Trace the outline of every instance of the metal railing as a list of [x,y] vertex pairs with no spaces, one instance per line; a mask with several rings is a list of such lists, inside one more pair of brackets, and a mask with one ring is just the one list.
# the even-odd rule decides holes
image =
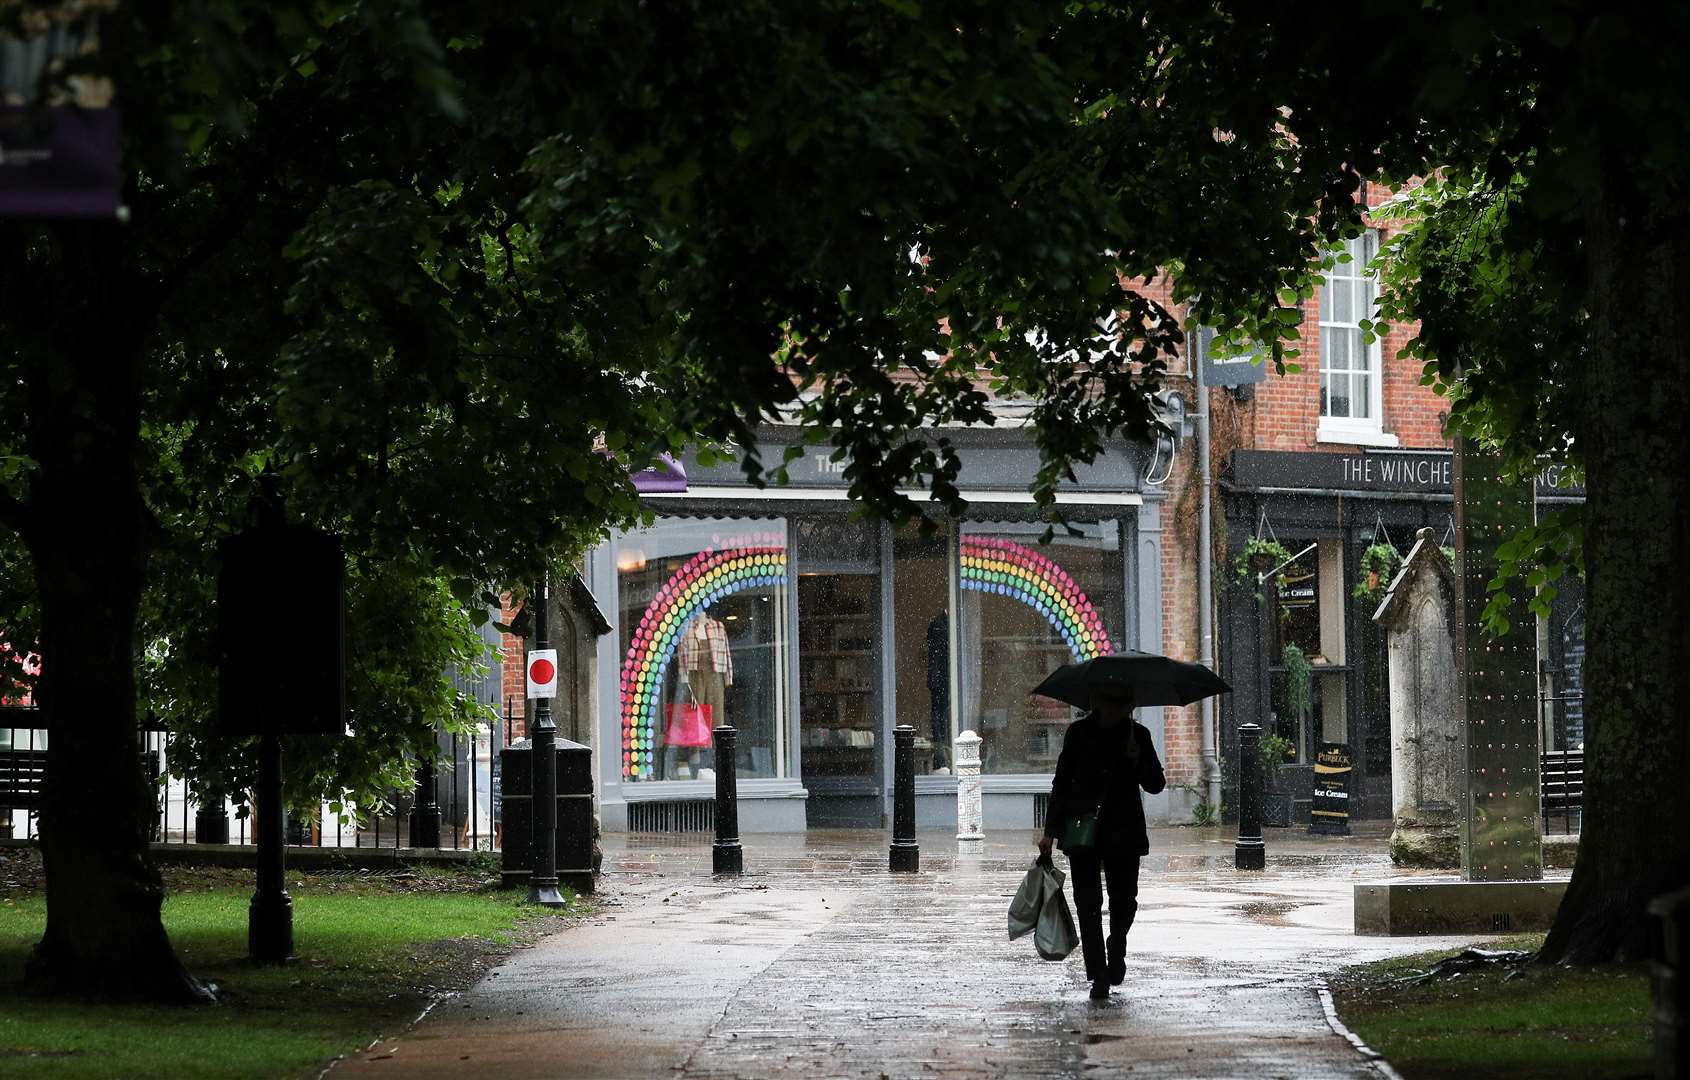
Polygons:
[[[497,852],[502,832],[499,751],[511,743],[516,724],[508,708],[502,716],[477,726],[472,735],[441,734],[439,759],[433,773],[439,822],[439,849]],[[171,775],[173,737],[169,732],[149,730],[139,733],[138,746],[142,767],[155,784],[154,842],[173,844],[212,842],[251,845],[251,821],[239,797],[224,798],[219,831],[218,815],[184,779]],[[35,839],[39,834],[40,795],[50,734],[39,710],[6,706],[0,713],[0,838]],[[388,814],[360,813],[350,800],[341,800],[345,814],[334,813],[330,798],[322,798],[310,819],[290,817],[286,833],[289,846],[332,848],[410,848],[417,791],[394,792]]]

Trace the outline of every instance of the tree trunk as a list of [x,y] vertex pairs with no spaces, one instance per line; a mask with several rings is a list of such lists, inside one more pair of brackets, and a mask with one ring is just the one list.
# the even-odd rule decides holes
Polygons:
[[1586,756],[1585,808],[1579,853],[1571,883],[1540,957],[1549,962],[1592,963],[1646,955],[1649,899],[1690,883],[1690,641],[1690,576],[1682,562],[1690,536],[1690,318],[1690,216],[1659,194],[1651,211],[1643,199],[1614,197],[1620,186],[1610,182],[1608,197],[1596,201],[1587,219],[1586,238],[1591,277],[1591,350],[1583,385],[1586,412],[1578,432],[1587,472],[1586,547],[1589,632],[1585,674]]
[[93,285],[58,312],[69,323],[57,331],[64,349],[57,362],[36,364],[27,374],[28,442],[40,470],[32,480],[25,537],[33,558],[43,618],[41,697],[50,725],[47,774],[40,821],[48,913],[46,930],[25,968],[27,984],[49,993],[184,1002],[208,999],[207,989],[186,973],[171,948],[160,917],[164,886],[148,852],[154,797],[142,769],[136,719],[136,621],[146,562],[148,521],[139,480],[140,334],[109,274],[97,269],[101,257],[119,258],[109,245],[90,242],[83,252]]

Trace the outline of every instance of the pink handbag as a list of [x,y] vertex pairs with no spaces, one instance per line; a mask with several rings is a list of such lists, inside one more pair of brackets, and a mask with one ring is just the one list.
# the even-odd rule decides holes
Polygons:
[[666,745],[680,747],[709,747],[712,743],[712,730],[713,706],[695,703],[667,705],[667,726],[665,738]]

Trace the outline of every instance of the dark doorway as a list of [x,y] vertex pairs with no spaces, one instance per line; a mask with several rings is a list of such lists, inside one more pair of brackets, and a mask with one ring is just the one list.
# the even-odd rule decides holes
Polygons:
[[798,577],[798,663],[801,775],[807,792],[807,824],[812,827],[879,828],[884,824],[882,790],[883,717],[882,698],[882,602],[879,530],[875,526],[835,519],[815,519],[798,523],[801,571]]

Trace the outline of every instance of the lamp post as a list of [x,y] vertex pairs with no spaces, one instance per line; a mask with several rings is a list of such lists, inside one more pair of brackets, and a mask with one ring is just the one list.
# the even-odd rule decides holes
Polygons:
[[[533,857],[529,893],[529,902],[548,906],[563,906],[566,902],[559,892],[556,865],[557,797],[556,725],[551,716],[550,697],[537,698],[533,729],[530,733],[533,758]],[[539,601],[535,622],[537,649],[548,649],[547,626],[549,599],[549,575],[543,575],[539,591]]]

